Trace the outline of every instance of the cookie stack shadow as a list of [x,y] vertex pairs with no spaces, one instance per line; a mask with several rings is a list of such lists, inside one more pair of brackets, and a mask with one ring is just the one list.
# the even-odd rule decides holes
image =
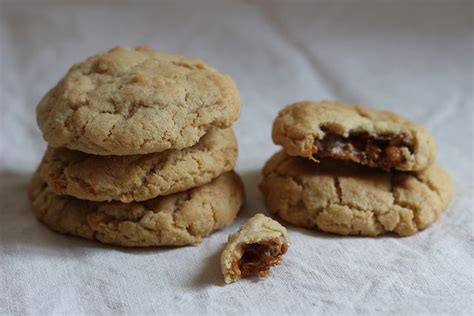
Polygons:
[[377,236],[386,233],[393,233],[403,236],[411,235],[435,222],[451,200],[452,188],[450,176],[437,164],[434,139],[425,128],[395,114],[358,105],[351,105],[328,101],[316,102],[309,101],[291,104],[283,109],[274,121],[272,135],[274,143],[282,146],[283,150],[272,156],[263,169],[263,179],[260,186],[269,210],[294,225],[342,235]]
[[166,246],[179,246],[198,243],[212,232],[232,223],[244,201],[244,192],[240,178],[234,171],[238,151],[236,138],[230,126],[238,119],[241,104],[238,90],[233,80],[197,59],[158,52],[144,47],[131,48],[117,47],[105,53],[93,56],[73,66],[54,88],[49,91],[37,106],[37,121],[49,146],[30,183],[29,194],[33,212],[40,221],[55,231],[105,243],[129,247]]

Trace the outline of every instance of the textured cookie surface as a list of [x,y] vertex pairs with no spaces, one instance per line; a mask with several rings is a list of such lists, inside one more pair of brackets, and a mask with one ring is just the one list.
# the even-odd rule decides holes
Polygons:
[[435,163],[419,173],[409,173],[394,171],[388,172],[378,169],[364,167],[354,163],[331,159],[324,159],[318,164],[300,157],[292,157],[283,152],[279,152],[268,161],[263,170],[263,179],[261,186],[268,209],[290,223],[303,227],[318,228],[323,231],[344,235],[357,235],[376,236],[390,231],[403,236],[413,234],[435,222],[451,200],[452,192],[451,179],[441,167]]
[[274,220],[261,214],[257,214],[251,218],[235,233],[229,236],[228,241],[221,256],[221,269],[226,283],[230,283],[238,280],[242,277],[253,276],[265,276],[269,274],[268,270],[271,266],[280,264],[282,260],[282,256],[286,253],[290,244],[288,237],[286,228]]
[[224,227],[233,221],[243,202],[244,198],[243,186],[237,174],[232,171],[220,176],[208,184],[183,192],[138,203],[136,202],[128,204],[117,202],[94,202],[53,194],[36,171],[30,184],[29,195],[33,212],[37,218],[51,229],[61,233],[69,234],[104,243],[128,247],[167,246],[178,246],[199,243],[202,239],[213,231]]
[[57,194],[63,194],[94,201],[103,201],[118,200],[122,202],[142,201],[156,197],[186,190],[209,182],[217,176],[234,168],[237,155],[237,142],[231,129],[219,129],[213,128],[206,133],[196,145],[180,150],[172,149],[162,152],[143,155],[121,156],[97,156],[62,148],[49,148],[40,166],[41,178],[47,182],[49,190]]
[[358,105],[351,105],[327,101],[316,102],[307,101],[292,104],[284,108],[274,121],[272,134],[273,140],[276,144],[282,145],[288,154],[294,156],[313,157],[317,159],[324,157],[347,160],[372,167],[382,168],[388,170],[392,168],[405,171],[415,171],[425,169],[435,158],[435,144],[434,140],[427,130],[391,112],[381,111]]
[[97,155],[124,155],[143,154],[163,151],[171,148],[180,149],[194,145],[207,130],[213,126],[222,128],[229,127],[238,117],[240,110],[240,97],[234,81],[228,76],[221,74],[198,59],[162,53],[143,47],[131,48],[117,47],[105,53],[96,55],[80,63],[74,65],[55,87],[49,91],[39,104],[37,110],[37,120],[46,141],[53,147],[64,147]]

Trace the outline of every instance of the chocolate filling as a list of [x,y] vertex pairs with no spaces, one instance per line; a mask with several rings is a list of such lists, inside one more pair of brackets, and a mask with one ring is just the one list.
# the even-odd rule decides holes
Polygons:
[[402,165],[406,160],[403,155],[402,148],[407,148],[412,153],[412,149],[404,134],[390,135],[386,135],[374,137],[366,133],[355,133],[346,137],[327,131],[322,140],[315,140],[313,154],[314,158],[321,157],[328,157],[345,160],[349,160],[372,167],[382,168],[387,170]]
[[243,255],[237,262],[238,268],[242,277],[253,276],[255,275],[263,277],[269,275],[269,267],[280,264],[282,260],[282,255],[286,252],[288,248],[286,244],[281,245],[275,242],[268,241],[263,243],[252,243],[243,245]]

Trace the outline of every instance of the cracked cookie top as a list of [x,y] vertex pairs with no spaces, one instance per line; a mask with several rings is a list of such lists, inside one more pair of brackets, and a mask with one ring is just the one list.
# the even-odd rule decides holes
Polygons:
[[180,150],[172,149],[162,152],[143,155],[117,156],[98,156],[70,150],[65,148],[48,148],[39,169],[42,177],[47,183],[50,190],[56,194],[63,194],[94,201],[103,201],[118,200],[122,202],[142,201],[156,197],[186,190],[209,182],[217,176],[234,168],[237,156],[237,144],[235,136],[231,128],[225,129],[212,128],[193,146]]
[[142,202],[127,203],[115,202],[95,202],[77,199],[73,197],[57,195],[53,193],[41,178],[38,172],[34,174],[29,187],[29,197],[34,215],[48,227],[55,231],[105,243],[128,247],[169,246],[179,246],[198,243],[207,235],[232,223],[244,201],[244,195],[243,186],[239,177],[234,171],[223,174],[207,184],[190,190]]
[[451,200],[452,193],[451,178],[436,162],[420,172],[385,171],[378,169],[365,167],[351,162],[325,158],[318,164],[300,157],[292,157],[282,151],[274,155],[266,164],[263,170],[263,180],[260,187],[264,194],[267,206],[271,211],[290,223],[303,227],[318,228],[323,231],[344,235],[358,235],[375,236],[385,233],[392,232],[403,236],[413,234],[435,222]]
[[42,98],[37,109],[37,120],[45,140],[53,147],[64,147],[97,155],[123,155],[144,154],[163,151],[171,148],[180,149],[194,145],[207,130],[214,126],[222,128],[228,127],[238,118],[240,111],[240,96],[234,81],[228,76],[220,73],[198,59],[163,53],[144,47],[129,48],[123,47],[116,47],[107,52],[93,56],[80,63],[73,65],[63,79]]
[[327,157],[343,160],[347,160],[371,167],[381,168],[386,170],[395,169],[405,171],[415,171],[422,170],[435,160],[435,143],[433,138],[425,128],[393,113],[373,109],[359,105],[351,105],[328,101],[315,102],[306,101],[288,105],[278,115],[273,124],[272,137],[275,144],[281,145],[289,155],[306,157],[316,159]]

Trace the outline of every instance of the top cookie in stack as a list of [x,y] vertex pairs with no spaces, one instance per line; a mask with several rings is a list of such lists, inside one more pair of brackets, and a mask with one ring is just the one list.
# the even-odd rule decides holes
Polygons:
[[240,97],[234,81],[228,76],[222,74],[205,64],[201,60],[163,53],[144,47],[131,48],[117,47],[104,54],[95,55],[83,62],[73,66],[62,80],[43,98],[37,109],[37,121],[45,139],[51,147],[63,147],[95,155],[132,155],[159,152],[169,149],[182,149],[196,144],[211,127],[227,128],[238,118],[240,111]]
[[451,179],[435,161],[435,141],[426,129],[393,113],[369,108],[364,106],[325,101],[319,102],[308,101],[292,104],[284,108],[274,121],[272,134],[274,142],[283,146],[284,151],[271,158],[263,170],[264,178],[261,186],[269,209],[291,223],[334,233],[376,236],[388,232],[394,232],[400,235],[410,235],[434,222],[451,199]]
[[319,158],[328,157],[336,159],[347,160],[374,168],[393,169],[408,171],[417,171],[425,168],[435,160],[435,141],[425,128],[415,124],[404,118],[390,112],[376,110],[360,105],[351,105],[326,101],[321,102],[306,102],[296,103],[283,109],[275,120],[273,128],[273,139],[275,143],[281,145],[289,155],[296,156]]
[[54,230],[104,242],[125,246],[182,245],[199,242],[203,236],[232,222],[243,201],[243,189],[239,178],[233,171],[237,155],[237,143],[231,127],[240,114],[240,96],[234,81],[197,59],[163,53],[144,47],[131,48],[117,47],[105,53],[93,56],[73,66],[64,77],[41,101],[37,109],[37,120],[49,147],[38,170],[34,176],[29,191],[34,213],[43,222]]

